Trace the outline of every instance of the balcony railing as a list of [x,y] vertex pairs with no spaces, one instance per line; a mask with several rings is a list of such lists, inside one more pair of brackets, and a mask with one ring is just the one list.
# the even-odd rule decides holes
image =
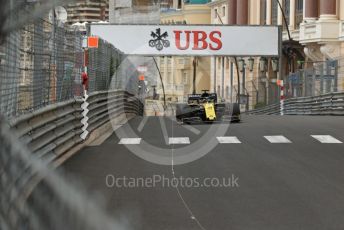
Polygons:
[[344,21],[340,21],[340,29],[339,40],[344,40]]
[[179,58],[177,64],[178,62],[177,69],[185,69],[189,67],[190,65],[190,60],[187,58]]
[[301,23],[300,28],[300,42],[302,43],[317,42],[324,42],[337,41],[339,36],[341,36],[341,32],[343,31],[343,27],[341,22],[337,20],[316,20],[318,21],[313,21]]
[[[296,30],[290,30],[290,34],[292,39],[298,41],[300,38],[300,30],[298,29]],[[282,35],[283,39],[284,40],[288,40],[289,38],[288,34],[286,30],[284,30]]]

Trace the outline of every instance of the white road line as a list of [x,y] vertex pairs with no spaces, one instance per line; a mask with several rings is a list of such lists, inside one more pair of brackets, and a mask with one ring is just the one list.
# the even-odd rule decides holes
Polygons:
[[144,116],[144,117],[141,121],[139,125],[137,130],[140,132],[142,132],[143,129],[145,125],[148,120],[148,116]]
[[344,143],[335,138],[330,135],[310,135],[317,140],[322,143],[333,143],[337,144]]
[[237,137],[233,136],[225,136],[221,137],[216,137],[219,143],[224,144],[240,144],[241,142]]
[[159,116],[159,118],[161,129],[162,130],[165,143],[166,144],[168,144],[168,134],[164,118],[161,116]]
[[189,137],[171,137],[173,138],[169,138],[169,142],[170,146],[172,144],[190,144],[190,142]]
[[199,135],[201,133],[200,130],[197,129],[191,126],[192,125],[183,124],[182,127],[197,135]]
[[119,144],[128,145],[133,145],[140,144],[141,142],[141,138],[121,138],[120,142],[119,143]]
[[[199,135],[201,133],[200,130],[197,129],[190,125],[184,124],[180,126],[182,127],[197,135]],[[177,118],[176,120],[175,116],[169,116],[168,118],[175,122],[177,122]]]
[[266,138],[269,142],[274,144],[281,143],[293,143],[290,140],[285,137],[281,135],[276,135],[274,136],[264,136],[264,138]]

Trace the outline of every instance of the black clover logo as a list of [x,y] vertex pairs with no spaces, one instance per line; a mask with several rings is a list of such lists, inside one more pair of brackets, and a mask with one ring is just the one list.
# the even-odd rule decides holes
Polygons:
[[161,33],[161,29],[159,28],[155,30],[157,31],[155,32],[151,31],[151,37],[154,38],[149,41],[149,46],[152,47],[157,47],[155,48],[159,51],[163,50],[164,46],[166,48],[170,46],[170,42],[166,39],[168,37],[168,33],[166,32],[165,31],[162,35]]

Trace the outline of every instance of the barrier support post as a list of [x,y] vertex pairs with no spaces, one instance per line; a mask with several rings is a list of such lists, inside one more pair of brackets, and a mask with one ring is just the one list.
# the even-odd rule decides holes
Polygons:
[[284,84],[283,80],[279,80],[278,84],[279,82],[280,92],[280,115],[283,116],[284,114],[284,102],[285,98],[284,93]]

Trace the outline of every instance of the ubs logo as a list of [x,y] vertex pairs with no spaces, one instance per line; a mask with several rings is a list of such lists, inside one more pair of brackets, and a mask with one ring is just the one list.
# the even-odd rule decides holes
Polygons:
[[170,47],[170,42],[167,40],[168,34],[167,32],[161,33],[161,29],[159,27],[154,33],[152,30],[151,35],[152,39],[149,41],[149,45],[150,47],[154,47],[159,51],[163,50],[164,46],[165,48]]

